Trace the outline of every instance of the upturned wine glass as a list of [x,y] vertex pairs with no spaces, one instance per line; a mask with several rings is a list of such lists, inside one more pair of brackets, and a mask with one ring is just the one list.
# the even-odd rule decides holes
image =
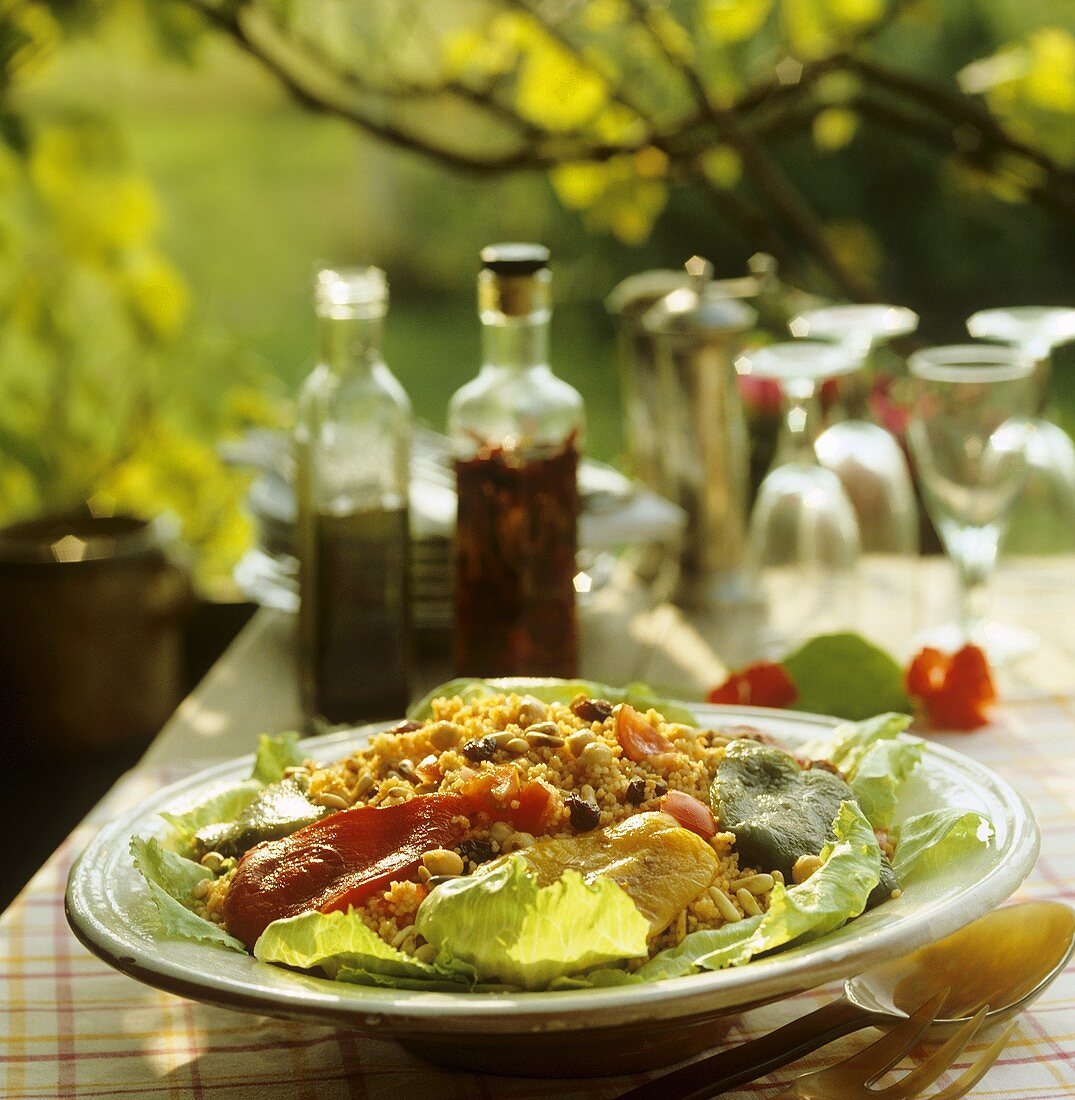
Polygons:
[[[836,421],[817,437],[814,446],[820,464],[838,476],[854,506],[859,523],[863,553],[912,556],[918,553],[918,515],[912,479],[904,453],[896,439],[882,427],[859,415]],[[881,304],[852,304],[821,308],[801,313],[788,326],[795,337],[809,337],[840,344],[856,357],[867,387],[880,356],[893,354],[885,347],[890,339],[916,331],[919,316],[907,308]],[[851,406],[858,413],[867,403],[852,396]]]
[[1014,307],[982,310],[966,320],[971,336],[1019,348],[1034,361],[1036,417],[1029,423],[1026,435],[1027,473],[1025,487],[1016,503],[1001,546],[1002,555],[1042,555],[1075,551],[1075,444],[1065,430],[1042,415],[1048,404],[1052,354],[1054,347],[1075,339],[1075,309],[1059,307]]
[[848,627],[854,618],[856,571],[860,550],[860,532],[853,505],[836,474],[818,464],[813,444],[821,427],[817,393],[821,381],[855,371],[859,357],[844,347],[806,340],[772,345],[745,354],[736,363],[741,373],[780,383],[784,404],[784,421],[772,468],[761,483],[751,516],[747,558],[749,570],[768,606],[768,627],[762,643],[768,651],[778,652],[790,643],[815,634]]
[[1039,638],[1031,631],[991,621],[985,615],[987,584],[995,565],[999,542],[1026,475],[1025,445],[1027,422],[1035,406],[1034,360],[1015,349],[986,344],[935,347],[913,354],[908,363],[915,385],[908,434],[926,505],[945,547],[957,567],[961,595],[958,621],[932,630],[918,642],[952,651],[968,640],[982,647],[994,664],[1002,664],[1035,648]]

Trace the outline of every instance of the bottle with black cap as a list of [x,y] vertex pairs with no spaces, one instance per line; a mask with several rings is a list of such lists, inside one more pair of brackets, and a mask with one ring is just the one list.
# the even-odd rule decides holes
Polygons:
[[457,676],[539,675],[571,677],[577,674],[578,643],[574,585],[578,511],[577,468],[584,434],[584,407],[578,391],[554,375],[548,363],[548,336],[551,307],[548,249],[536,244],[499,244],[482,249],[477,298],[483,330],[483,358],[480,373],[452,397],[448,417],[456,470],[458,498],[453,587],[454,604],[453,661]]

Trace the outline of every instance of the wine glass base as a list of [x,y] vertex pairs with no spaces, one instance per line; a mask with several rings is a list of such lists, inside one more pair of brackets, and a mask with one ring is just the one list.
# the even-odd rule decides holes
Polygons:
[[1041,636],[1032,630],[990,620],[979,622],[969,632],[961,624],[951,623],[931,629],[917,636],[912,643],[915,651],[927,646],[949,653],[953,653],[969,642],[980,647],[993,667],[1001,667],[1035,651],[1041,645]]

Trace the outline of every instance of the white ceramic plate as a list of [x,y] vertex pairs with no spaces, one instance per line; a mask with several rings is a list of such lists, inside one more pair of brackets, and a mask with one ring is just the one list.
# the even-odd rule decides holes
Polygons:
[[[1033,867],[1039,847],[1039,832],[1027,804],[1005,781],[983,766],[946,747],[927,742],[921,763],[901,792],[897,820],[944,805],[981,811],[997,831],[993,845],[940,875],[912,882],[899,896],[818,941],[736,968],[641,985],[550,993],[454,994],[361,987],[295,973],[213,945],[158,938],[152,932],[152,902],[127,850],[131,835],[163,836],[168,830],[158,811],[188,806],[213,786],[249,776],[252,756],[201,772],[160,791],[103,828],[72,868],[66,898],[68,919],[77,935],[93,952],[118,969],[152,985],[210,1003],[248,1011],[344,1026],[400,1041],[428,1057],[458,1065],[505,1071],[496,1051],[511,1043],[513,1071],[542,1074],[629,1071],[673,1062],[715,1041],[714,1018],[856,973],[943,937],[994,908],[1017,888]],[[694,708],[703,725],[751,724],[793,746],[835,724],[831,719],[780,711],[700,705]],[[382,726],[374,726],[305,741],[308,754],[323,763],[346,755]],[[612,1060],[589,1057],[599,1037]]]

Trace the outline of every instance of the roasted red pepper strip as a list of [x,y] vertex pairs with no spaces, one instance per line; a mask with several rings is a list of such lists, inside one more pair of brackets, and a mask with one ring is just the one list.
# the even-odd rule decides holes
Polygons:
[[274,920],[313,910],[328,912],[356,906],[379,889],[410,874],[425,851],[455,845],[463,835],[467,824],[459,819],[473,812],[473,802],[460,795],[432,794],[388,807],[362,807],[335,813],[284,838],[257,845],[241,859],[225,902],[224,913],[229,931],[251,949],[266,926]]
[[710,692],[707,698],[712,703],[784,708],[794,702],[798,695],[797,688],[784,666],[778,663],[758,662],[730,675],[724,683]]

